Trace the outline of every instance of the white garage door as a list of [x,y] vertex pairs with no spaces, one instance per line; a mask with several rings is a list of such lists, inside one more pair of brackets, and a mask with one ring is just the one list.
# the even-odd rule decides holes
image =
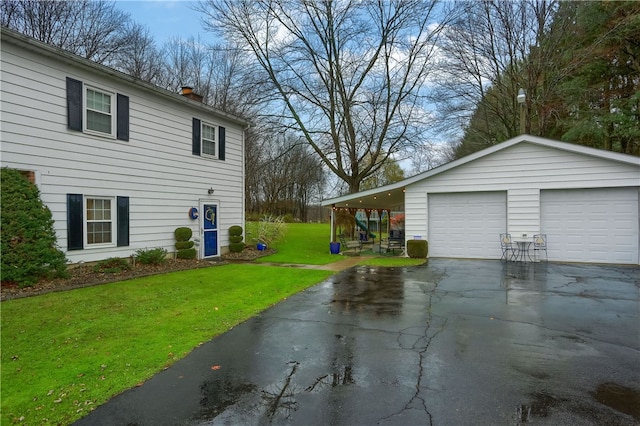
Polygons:
[[481,192],[475,193],[430,194],[428,198],[429,246],[429,257],[478,258],[499,259],[501,255],[499,239],[499,234],[506,231],[506,192]]
[[608,188],[610,189],[550,190],[541,192],[541,230],[548,235],[548,254],[550,260],[603,263],[637,264],[639,243],[638,192],[637,188]]

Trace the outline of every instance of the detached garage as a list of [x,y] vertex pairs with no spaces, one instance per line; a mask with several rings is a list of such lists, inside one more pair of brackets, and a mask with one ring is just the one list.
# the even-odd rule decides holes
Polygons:
[[499,234],[505,232],[518,236],[542,233],[548,235],[548,257],[550,261],[626,264],[640,265],[640,235],[639,228],[640,158],[527,135],[523,135],[492,147],[391,185],[326,201],[322,204],[335,207],[405,210],[405,238],[425,238],[429,240],[429,257],[497,259],[501,257]]

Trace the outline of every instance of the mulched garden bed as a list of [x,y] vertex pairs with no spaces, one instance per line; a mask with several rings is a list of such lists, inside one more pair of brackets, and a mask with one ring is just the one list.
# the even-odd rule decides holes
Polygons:
[[71,277],[64,279],[57,278],[50,280],[43,280],[35,285],[30,287],[21,288],[14,283],[4,282],[0,283],[0,301],[43,294],[51,292],[68,290],[109,283],[119,281],[146,276],[183,270],[215,266],[235,262],[248,262],[275,253],[273,249],[259,251],[255,248],[249,247],[239,253],[229,253],[221,256],[220,260],[193,260],[175,259],[167,260],[163,265],[145,265],[137,263],[129,270],[113,273],[96,272],[93,265],[73,265],[68,268]]

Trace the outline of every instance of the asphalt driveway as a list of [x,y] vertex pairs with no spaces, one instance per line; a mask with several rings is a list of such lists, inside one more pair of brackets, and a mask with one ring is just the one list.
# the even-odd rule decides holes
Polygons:
[[81,425],[508,425],[527,423],[550,425],[632,425],[640,423],[640,324],[639,305],[640,269],[631,267],[511,263],[433,259],[425,266],[406,268],[353,267],[293,297],[194,350],[192,354],[139,387],[119,395],[76,424]]

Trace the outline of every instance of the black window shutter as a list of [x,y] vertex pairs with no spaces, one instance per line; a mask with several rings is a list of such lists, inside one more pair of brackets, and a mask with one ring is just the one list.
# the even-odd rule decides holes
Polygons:
[[225,127],[220,126],[219,125],[218,130],[219,135],[218,140],[219,147],[218,148],[218,158],[221,160],[225,160],[225,135],[226,131]]
[[83,249],[83,194],[67,194],[67,250],[79,250]]
[[72,130],[81,131],[83,130],[82,118],[83,114],[83,86],[82,82],[68,77],[66,79],[67,104],[68,128]]
[[121,94],[117,94],[117,136],[116,134],[118,140],[129,141],[129,97]]
[[129,197],[125,197],[117,196],[117,246],[121,247],[124,246],[129,246]]
[[200,156],[201,154],[201,122],[198,118],[193,118],[192,127],[192,154]]

